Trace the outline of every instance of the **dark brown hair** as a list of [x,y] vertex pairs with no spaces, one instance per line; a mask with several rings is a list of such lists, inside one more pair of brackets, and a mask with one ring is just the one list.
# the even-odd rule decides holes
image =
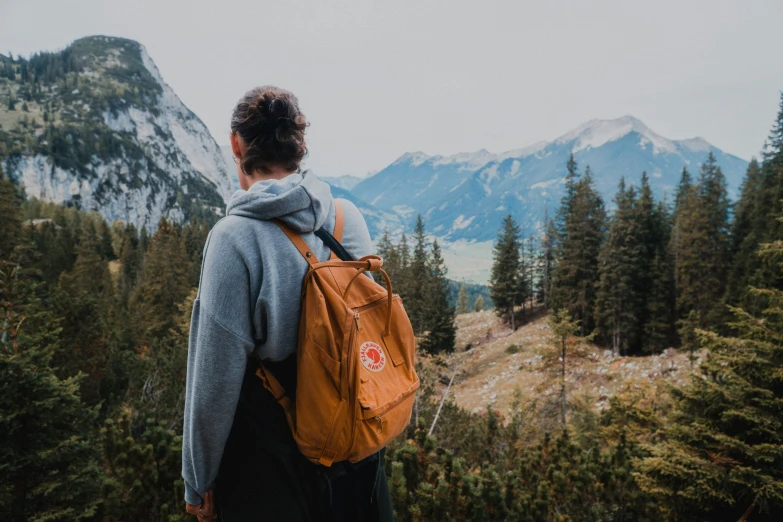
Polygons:
[[307,152],[304,138],[305,130],[308,125],[304,115],[300,110],[296,96],[289,91],[272,86],[261,86],[248,91],[239,101],[234,109],[231,121],[231,131],[238,134],[247,145],[247,149],[241,161],[241,168],[244,173],[249,174],[256,170],[267,172],[274,166],[280,166],[289,171],[296,171]]

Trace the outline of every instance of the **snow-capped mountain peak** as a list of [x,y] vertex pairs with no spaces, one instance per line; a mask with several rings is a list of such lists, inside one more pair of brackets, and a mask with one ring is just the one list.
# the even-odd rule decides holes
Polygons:
[[498,155],[497,159],[501,161],[510,158],[521,158],[533,155],[544,149],[551,142],[543,141],[539,141],[529,146],[504,152]]
[[409,163],[414,166],[418,166],[433,157],[421,151],[416,151],[414,152],[409,152],[404,154],[394,162],[395,164],[404,163]]
[[582,150],[599,147],[607,143],[619,140],[631,133],[637,133],[640,137],[639,147],[645,148],[648,143],[652,143],[653,153],[676,153],[677,149],[674,143],[649,129],[644,123],[629,114],[620,118],[609,120],[594,119],[578,127],[555,140],[558,144],[573,143],[571,151],[575,153]]
[[495,158],[495,154],[492,153],[483,148],[473,152],[459,153],[448,156],[441,156],[434,160],[434,165],[440,165],[461,164],[468,168],[479,168],[491,161]]
[[546,210],[552,216],[563,195],[567,161],[572,153],[581,174],[589,164],[593,173],[595,185],[609,207],[622,177],[629,184],[638,184],[643,172],[647,172],[653,191],[660,197],[675,190],[683,166],[696,174],[709,153],[713,153],[727,177],[730,190],[738,188],[748,162],[723,152],[700,138],[676,141],[660,136],[635,117],[625,116],[617,119],[592,120],[553,140],[498,154],[482,150],[448,156],[429,156],[420,152],[406,155],[374,176],[361,181],[351,191],[359,198],[375,206],[378,210],[397,213],[408,230],[414,225],[417,214],[421,214],[433,234],[450,241],[465,240],[489,241],[495,238],[504,217],[510,213],[529,233],[539,227]]
[[679,140],[675,142],[681,146],[691,151],[696,152],[709,152],[712,147],[707,141],[700,137],[690,138],[692,139]]

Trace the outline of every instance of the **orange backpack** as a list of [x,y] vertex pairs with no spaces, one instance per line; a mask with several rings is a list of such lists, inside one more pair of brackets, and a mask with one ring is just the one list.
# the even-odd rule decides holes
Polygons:
[[[381,268],[383,259],[373,254],[356,261],[342,261],[333,251],[329,261],[319,262],[300,234],[278,220],[278,225],[294,244],[310,266],[303,282],[296,369],[297,385],[292,400],[272,373],[262,365],[256,373],[283,408],[299,449],[310,461],[326,466],[345,460],[357,462],[379,451],[408,426],[419,381],[414,368],[414,334],[399,295],[393,294],[389,277]],[[336,201],[335,239],[340,242],[343,226],[343,212]],[[368,271],[380,271],[386,283],[385,288],[363,274]]]

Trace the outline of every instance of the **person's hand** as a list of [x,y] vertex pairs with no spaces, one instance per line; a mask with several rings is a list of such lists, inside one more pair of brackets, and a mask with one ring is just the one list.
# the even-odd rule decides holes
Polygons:
[[186,504],[186,511],[189,513],[197,516],[198,522],[213,522],[217,517],[215,507],[213,491],[209,490],[204,495],[201,505]]

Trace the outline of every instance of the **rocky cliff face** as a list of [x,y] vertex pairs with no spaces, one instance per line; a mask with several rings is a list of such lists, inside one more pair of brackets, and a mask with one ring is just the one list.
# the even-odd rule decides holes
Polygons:
[[144,47],[132,40],[95,36],[78,40],[61,52],[35,55],[28,60],[0,57],[0,163],[11,178],[23,184],[27,196],[98,211],[108,220],[122,219],[148,228],[154,227],[162,217],[179,221],[201,216],[222,215],[225,202],[233,191],[230,175],[218,146],[203,123],[183,104],[163,79]]

